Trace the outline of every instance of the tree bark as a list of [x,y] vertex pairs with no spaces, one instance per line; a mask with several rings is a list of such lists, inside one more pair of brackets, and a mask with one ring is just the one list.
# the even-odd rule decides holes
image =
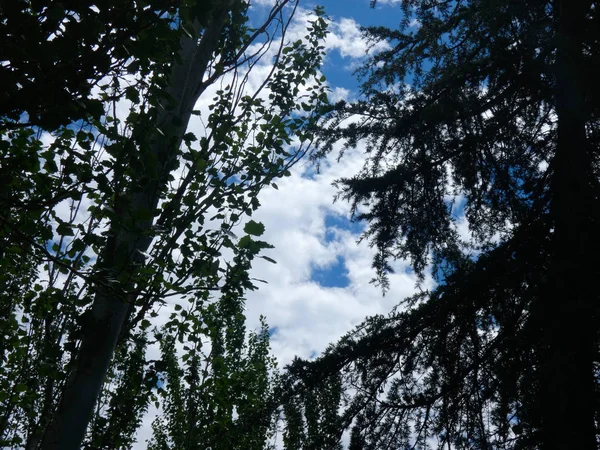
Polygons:
[[597,449],[594,415],[595,382],[593,372],[593,364],[597,339],[595,330],[596,326],[598,294],[593,287],[598,276],[598,184],[592,167],[592,149],[585,134],[587,91],[583,60],[583,32],[590,1],[572,2],[555,0],[555,10],[557,21],[557,53],[555,70],[556,90],[555,97],[558,122],[558,137],[556,151],[552,166],[552,194],[550,212],[554,224],[552,261],[550,261],[548,281],[542,300],[542,334],[541,395],[542,440],[544,449]]
[[111,223],[111,232],[99,263],[104,280],[95,287],[94,300],[84,333],[74,370],[70,374],[62,395],[59,406],[44,436],[42,450],[78,450],[83,440],[96,403],[100,394],[119,336],[136,296],[127,293],[127,282],[115,283],[113,288],[109,288],[108,278],[116,279],[120,273],[135,273],[135,266],[144,262],[144,253],[153,241],[150,232],[153,220],[135,219],[141,214],[155,213],[161,192],[166,186],[168,174],[177,165],[177,153],[197,99],[207,86],[204,79],[208,65],[215,52],[233,0],[220,3],[214,12],[210,25],[202,30],[198,24],[194,31],[201,39],[186,37],[181,42],[181,63],[174,63],[168,80],[167,95],[173,99],[173,107],[165,110],[157,109],[156,126],[162,133],[153,133],[147,154],[159,163],[152,169],[154,173],[142,173],[139,178],[141,185],[122,195],[125,210],[116,212],[131,218],[132,228],[125,228],[116,223]]

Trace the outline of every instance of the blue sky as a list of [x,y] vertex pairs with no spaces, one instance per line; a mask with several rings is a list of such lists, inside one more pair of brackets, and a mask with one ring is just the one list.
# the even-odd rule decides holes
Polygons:
[[[270,329],[272,351],[282,368],[295,357],[313,358],[368,316],[388,313],[399,301],[415,292],[417,280],[406,262],[398,261],[393,264],[395,272],[390,278],[390,290],[384,298],[379,288],[370,283],[375,274],[371,266],[374,250],[364,241],[358,243],[364,224],[349,221],[350,205],[342,200],[334,202],[336,191],[332,184],[337,178],[354,176],[362,168],[364,148],[360,144],[358,149],[349,150],[338,163],[336,152],[322,162],[319,173],[309,161],[301,161],[291,169],[292,176],[277,181],[278,189],[265,189],[259,196],[261,206],[251,219],[265,224],[265,233],[261,238],[275,246],[263,254],[277,261],[273,264],[261,259],[255,261],[251,276],[269,282],[260,285],[258,290],[247,293],[246,312],[248,329],[259,330],[261,315],[265,316]],[[290,42],[303,37],[314,6],[321,4],[331,20],[330,33],[325,44],[327,55],[322,69],[332,93],[332,100],[351,99],[357,95],[358,83],[353,73],[364,59],[368,45],[361,36],[360,25],[380,25],[395,26],[401,21],[401,10],[394,0],[380,0],[376,9],[370,9],[368,0],[328,0],[317,2],[300,0],[300,6],[288,34]],[[266,8],[275,0],[256,0],[251,19],[257,20],[266,14]],[[195,106],[200,110],[208,109],[212,96],[209,89]],[[151,414],[144,421],[140,442],[149,434],[151,419]],[[195,130],[202,125],[193,118],[189,128]],[[432,285],[432,280],[426,279],[422,288]]]
[[[393,264],[396,272],[391,278],[391,290],[384,298],[378,288],[370,283],[374,275],[371,265],[373,253],[367,242],[357,243],[365,225],[349,221],[350,206],[344,201],[333,202],[336,191],[332,184],[336,179],[355,175],[362,167],[364,147],[349,151],[339,163],[335,153],[323,163],[317,174],[310,162],[302,161],[293,168],[291,177],[278,181],[279,190],[266,190],[260,195],[261,207],[253,217],[266,225],[265,240],[276,247],[267,253],[279,264],[257,262],[253,270],[256,277],[269,281],[256,292],[249,293],[246,312],[249,328],[257,327],[259,314],[265,315],[273,333],[271,337],[273,352],[283,366],[297,356],[311,359],[369,315],[388,313],[401,299],[415,292],[416,279],[405,262],[399,261]],[[332,92],[332,100],[351,99],[357,95],[358,83],[353,71],[364,61],[368,45],[360,34],[360,26],[376,25],[397,26],[401,19],[401,8],[394,0],[380,1],[375,9],[369,8],[369,0],[329,0],[320,2],[300,1],[296,27],[290,28],[289,39],[306,34],[303,23],[310,18],[310,12],[317,5],[322,5],[331,21],[329,35],[325,44],[327,52],[322,69]]]
[[[345,21],[350,20],[361,26],[387,26],[393,28],[399,24],[402,16],[401,10],[397,5],[389,4],[389,2],[381,2],[374,8],[370,8],[368,0],[327,0],[319,2],[304,2],[306,8],[313,8],[318,4],[324,6],[327,14],[335,25],[341,26]],[[358,61],[351,61],[359,58],[343,58],[337,50],[328,53],[328,58],[322,69],[330,82],[333,86],[340,87],[355,91],[358,85],[356,78],[348,67]]]

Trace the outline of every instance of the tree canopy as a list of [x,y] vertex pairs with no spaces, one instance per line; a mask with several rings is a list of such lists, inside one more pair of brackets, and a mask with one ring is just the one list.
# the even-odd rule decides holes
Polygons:
[[[265,227],[249,218],[259,206],[258,192],[286,174],[311,145],[313,124],[327,103],[324,80],[319,73],[326,27],[319,8],[305,35],[292,40],[286,35],[298,4],[289,0],[275,1],[262,22],[250,25],[248,15],[251,3],[243,0],[211,1],[60,2],[23,0],[0,5],[0,79],[6,87],[0,97],[0,177],[5,186],[0,195],[0,444],[3,448],[52,449],[131,449],[144,414],[152,407],[165,406],[155,425],[154,448],[198,448],[214,444],[215,433],[232,432],[221,448],[263,448],[272,414],[263,406],[270,397],[273,368],[265,325],[255,333],[245,332],[243,309],[245,292],[256,287],[248,272],[254,259],[271,246],[260,239]],[[179,441],[182,428],[190,430],[186,442]],[[256,419],[261,425],[252,433],[248,423]],[[261,67],[263,75],[249,79]],[[202,426],[212,426],[210,438]]]
[[[341,196],[352,202],[355,218],[369,223],[365,236],[378,251],[372,264],[385,291],[391,260],[407,258],[421,277],[430,269],[439,283],[435,289],[402,301],[388,316],[371,317],[335,344],[314,362],[296,361],[288,368],[286,414],[290,448],[316,448],[305,436],[326,431],[310,431],[310,417],[334,416],[334,436],[339,443],[345,429],[350,431],[350,449],[415,448],[542,448],[546,449],[597,448],[600,407],[598,400],[598,294],[594,281],[599,277],[599,129],[600,19],[597,2],[460,0],[454,1],[400,1],[403,13],[399,28],[369,27],[363,31],[373,42],[386,42],[385,49],[371,56],[358,72],[362,79],[360,100],[339,103],[320,134],[320,155],[328,154],[339,141],[347,148],[365,145],[366,164],[355,177],[338,180]],[[338,401],[321,404],[310,400],[333,379]],[[458,233],[457,220],[463,212],[469,224],[469,236]]]
[[[298,4],[290,0],[275,0],[260,23],[250,23],[251,1],[148,0],[127,2],[19,0],[0,4],[0,177],[5,187],[0,193],[0,446],[17,449],[130,449],[146,413],[156,412],[149,449],[271,449],[281,424],[286,449],[484,448],[489,449],[596,449],[600,432],[599,295],[593,282],[600,277],[599,203],[600,95],[600,5],[594,0],[400,0],[399,28],[365,27],[365,36],[380,47],[357,72],[362,82],[359,99],[329,107],[321,67],[327,25],[319,7],[304,36],[290,40],[287,33]],[[263,318],[260,330],[245,330],[244,293],[257,287],[249,272],[253,262],[272,246],[263,240],[264,225],[251,219],[260,193],[303,157],[316,137],[316,160],[338,148],[365,147],[365,165],[356,176],[337,180],[341,197],[352,203],[354,218],[369,223],[363,237],[375,248],[374,281],[387,291],[394,260],[407,259],[421,280],[430,272],[438,286],[403,300],[388,315],[369,317],[313,362],[295,360],[280,377],[269,351],[269,330]],[[457,225],[468,222],[468,234]]]

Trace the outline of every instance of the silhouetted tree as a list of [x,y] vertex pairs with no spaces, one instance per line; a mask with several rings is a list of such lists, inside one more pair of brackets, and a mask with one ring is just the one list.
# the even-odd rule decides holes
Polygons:
[[[359,72],[363,79],[360,101],[338,104],[321,137],[321,155],[331,151],[335,143],[343,142],[345,147],[366,146],[366,163],[359,175],[338,181],[342,197],[353,202],[355,217],[369,222],[365,235],[378,251],[373,265],[385,290],[391,260],[407,257],[420,277],[431,266],[440,286],[403,302],[388,316],[370,317],[313,363],[297,361],[288,369],[288,394],[297,404],[328,375],[340,371],[345,398],[339,403],[342,425],[351,428],[351,449],[416,448],[491,448],[597,449],[600,412],[598,374],[599,293],[594,283],[600,275],[599,197],[600,105],[600,15],[598,2],[461,0],[453,1],[401,1],[403,16],[399,30],[373,26],[364,30],[368,38],[389,44],[386,49],[372,56]],[[459,235],[455,222],[463,201],[471,238]]]

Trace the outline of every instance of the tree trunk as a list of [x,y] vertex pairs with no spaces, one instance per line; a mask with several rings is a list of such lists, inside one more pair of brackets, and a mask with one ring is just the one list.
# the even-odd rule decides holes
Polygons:
[[558,119],[558,138],[556,152],[553,162],[551,213],[554,226],[552,259],[544,298],[549,301],[541,305],[543,334],[541,375],[542,439],[544,449],[596,449],[594,414],[595,381],[593,374],[593,365],[596,343],[596,325],[598,293],[594,286],[598,276],[598,185],[592,166],[592,149],[586,137],[586,94],[587,90],[583,65],[583,31],[585,27],[585,16],[590,7],[590,1],[572,2],[556,0],[555,10],[558,21],[556,68],[556,111]]
[[116,279],[119,274],[134,274],[136,265],[145,262],[141,253],[147,250],[152,240],[150,232],[153,220],[135,218],[156,212],[160,193],[166,186],[168,174],[177,165],[177,152],[187,127],[192,110],[198,98],[207,85],[203,80],[209,63],[215,51],[233,1],[229,0],[217,7],[210,25],[203,30],[198,25],[194,31],[200,38],[184,38],[181,45],[181,63],[174,63],[168,81],[167,93],[174,101],[174,105],[168,111],[157,109],[156,126],[162,133],[152,133],[152,140],[148,149],[148,156],[158,162],[150,173],[140,173],[137,189],[127,192],[122,197],[125,211],[117,211],[118,216],[131,218],[132,228],[125,229],[116,223],[111,223],[111,232],[98,265],[104,280],[95,287],[94,300],[89,319],[85,325],[84,334],[75,367],[69,376],[57,411],[43,439],[42,448],[46,450],[78,450],[84,438],[90,418],[100,393],[122,328],[126,321],[129,310],[135,300],[135,296],[126,293],[128,282],[109,284],[108,279]]

